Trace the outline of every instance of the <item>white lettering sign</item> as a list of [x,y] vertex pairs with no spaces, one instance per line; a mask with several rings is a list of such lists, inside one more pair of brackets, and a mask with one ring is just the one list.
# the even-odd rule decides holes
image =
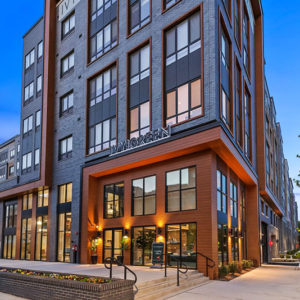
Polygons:
[[60,21],[71,12],[74,8],[80,1],[81,0],[65,0],[60,3],[58,9],[59,7],[59,21]]

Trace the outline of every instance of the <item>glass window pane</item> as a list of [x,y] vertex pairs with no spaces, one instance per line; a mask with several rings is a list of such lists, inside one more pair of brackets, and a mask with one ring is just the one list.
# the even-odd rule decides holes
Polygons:
[[131,20],[131,29],[132,29],[137,26],[140,22],[140,18],[139,14],[140,16],[139,9],[139,1],[135,1],[137,2],[135,4],[131,6],[131,16],[130,14]]
[[189,190],[183,190],[182,193],[182,200],[181,198],[182,204],[182,210],[189,210],[196,209],[196,189],[193,189]]
[[138,51],[134,53],[130,56],[130,67],[131,65],[130,73],[130,77],[132,77],[137,74],[139,73],[139,53]]
[[138,129],[139,128],[138,123],[139,125],[138,118],[138,108],[134,108],[136,109],[132,109],[131,112],[131,131],[134,131]]
[[142,197],[143,195],[143,179],[136,179],[138,180],[133,180],[133,193],[134,197]]
[[175,115],[176,115],[176,92],[174,91],[175,92],[168,93],[167,96],[167,118],[171,117]]
[[179,114],[188,110],[188,84],[185,85],[178,88],[178,114]]
[[153,196],[149,196],[145,197],[145,209],[144,207],[145,211],[145,215],[151,214],[155,214],[155,202],[156,198],[154,194]]
[[148,0],[141,0],[141,21],[145,19],[150,16],[150,1]]
[[177,50],[180,50],[188,45],[188,22],[187,20],[178,25],[177,30]]
[[201,105],[201,81],[200,79],[191,83],[191,108],[194,108]]
[[156,193],[156,176],[153,176],[145,178],[145,191],[144,191],[146,196],[148,195],[152,195]]
[[175,211],[179,211],[180,209],[180,192],[178,191],[174,191],[176,192],[168,192],[168,212]]
[[98,124],[97,124],[95,128],[95,145],[100,145],[102,142],[102,123]]
[[167,185],[168,191],[170,191],[179,190],[180,186],[179,187],[180,181],[180,171],[178,170],[176,171],[168,172],[167,175]]
[[147,46],[142,49],[141,50],[141,72],[149,68],[150,62],[150,49],[149,45]]
[[176,29],[174,28],[170,30],[169,30],[166,35],[166,45],[167,57],[174,53],[175,53],[175,37]]
[[200,15],[201,14],[197,13],[191,17],[190,20],[190,32],[191,36],[190,37],[191,39],[191,43],[200,39]]
[[137,198],[134,198],[134,214],[135,216],[139,215],[143,215],[143,198],[141,197]]
[[150,122],[149,117],[150,113],[149,112],[149,101],[141,105],[140,109],[141,113],[141,122],[140,120],[141,124],[140,127],[143,128],[149,126]]
[[72,202],[72,183],[71,183],[67,185],[67,197],[66,202]]

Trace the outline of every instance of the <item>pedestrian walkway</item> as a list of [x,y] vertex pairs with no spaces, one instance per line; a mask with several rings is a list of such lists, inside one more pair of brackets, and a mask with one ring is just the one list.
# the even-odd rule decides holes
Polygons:
[[229,282],[219,281],[212,281],[208,284],[188,290],[175,296],[166,298],[170,300],[227,300],[225,299],[236,300],[287,300],[300,299],[300,272],[294,268],[296,267],[263,265],[262,267],[245,274]]
[[[103,264],[92,265],[84,264],[76,264],[53,262],[39,262],[35,261],[13,260],[6,260],[0,259],[0,268],[18,268],[28,270],[38,271],[53,272],[67,273],[79,275],[83,275],[103,277],[109,277],[109,270],[106,269]],[[149,267],[131,266],[127,266],[136,273],[138,279],[137,283],[140,283],[154,280],[159,279],[164,277],[164,269],[152,269]],[[124,279],[124,268],[113,265],[113,277]],[[173,268],[168,268],[168,275],[175,275],[177,270]],[[133,279],[133,276],[127,272],[128,279]]]

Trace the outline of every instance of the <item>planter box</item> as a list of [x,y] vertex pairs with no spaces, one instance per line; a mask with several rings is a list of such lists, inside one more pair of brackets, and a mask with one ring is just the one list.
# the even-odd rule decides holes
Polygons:
[[133,300],[134,298],[133,288],[134,282],[131,280],[125,280],[113,279],[110,283],[95,284],[84,282],[35,276],[33,275],[26,275],[15,273],[4,272],[0,271],[0,292],[2,292],[29,299],[44,300],[56,300],[70,299],[74,300],[81,299],[93,299],[110,300],[114,299],[123,300]]

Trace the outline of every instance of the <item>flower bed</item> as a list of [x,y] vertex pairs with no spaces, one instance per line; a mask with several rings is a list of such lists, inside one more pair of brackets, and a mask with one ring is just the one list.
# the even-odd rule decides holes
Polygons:
[[231,263],[228,265],[224,265],[220,267],[219,268],[219,280],[224,281],[229,281],[238,277],[246,273],[255,269],[253,261],[249,260],[243,260],[241,263],[236,261]]
[[29,299],[43,300],[86,299],[94,299],[109,300],[113,299],[124,300],[134,300],[134,295],[133,291],[134,281],[130,280],[113,279],[111,280],[107,278],[83,276],[79,275],[38,271],[4,268],[0,268],[0,292],[2,292]]

